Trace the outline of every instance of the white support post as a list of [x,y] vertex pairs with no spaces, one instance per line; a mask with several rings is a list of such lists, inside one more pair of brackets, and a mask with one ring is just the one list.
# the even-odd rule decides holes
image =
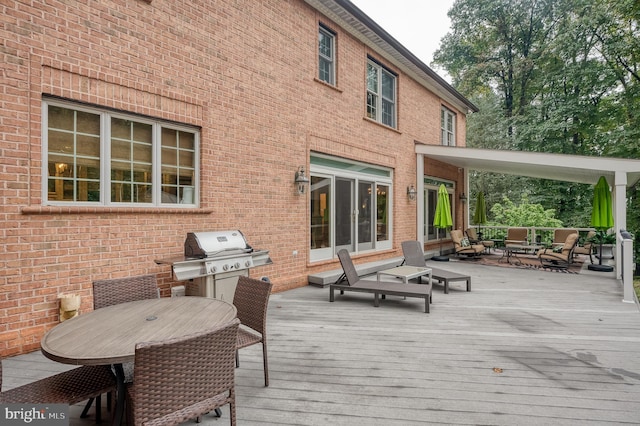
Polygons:
[[424,246],[426,230],[424,228],[424,220],[425,216],[424,207],[424,154],[416,154],[416,177],[417,181],[416,190],[417,188],[416,207],[417,211],[416,218],[416,239]]
[[635,303],[633,283],[633,240],[621,238],[619,236],[618,241],[620,242],[622,255],[622,272],[623,294],[623,302],[628,303]]

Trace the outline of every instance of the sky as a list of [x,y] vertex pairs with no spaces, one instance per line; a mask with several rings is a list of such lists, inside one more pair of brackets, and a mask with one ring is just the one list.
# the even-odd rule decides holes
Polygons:
[[[448,10],[452,7],[455,0],[349,0],[383,28],[404,46],[426,64],[430,65],[433,58],[433,53],[438,49],[441,39],[450,29],[450,21],[447,15]],[[444,72],[436,70],[443,78],[450,80]]]

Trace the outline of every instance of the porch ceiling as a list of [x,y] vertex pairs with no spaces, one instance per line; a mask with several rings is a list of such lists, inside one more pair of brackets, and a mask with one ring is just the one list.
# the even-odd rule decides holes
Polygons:
[[517,151],[494,150],[428,145],[416,141],[415,152],[458,167],[484,171],[571,182],[590,184],[595,184],[600,176],[605,176],[610,185],[614,185],[616,172],[626,173],[627,177],[626,187],[631,187],[640,181],[640,160],[635,160],[605,157],[596,157]]

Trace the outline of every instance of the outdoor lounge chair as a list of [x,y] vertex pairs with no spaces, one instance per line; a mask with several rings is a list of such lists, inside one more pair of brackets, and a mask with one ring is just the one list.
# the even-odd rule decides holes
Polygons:
[[528,228],[515,227],[513,228],[508,228],[506,236],[504,240],[504,245],[511,244],[525,245],[528,244]]
[[591,263],[593,264],[593,256],[594,246],[592,241],[589,240],[597,233],[594,231],[589,231],[582,246],[578,245],[574,248],[574,255],[581,254],[588,255]]
[[563,246],[566,240],[567,236],[573,233],[578,233],[578,229],[566,228],[558,228],[554,230],[554,235],[552,243],[552,247],[558,247]]
[[484,246],[485,247],[485,251],[489,252],[491,248],[495,246],[495,242],[490,240],[480,240],[474,228],[468,228],[465,232],[467,237],[469,240],[471,244],[480,244]]
[[485,246],[478,244],[471,244],[468,239],[463,236],[463,232],[460,230],[452,230],[450,233],[452,240],[454,244],[454,250],[456,255],[461,256],[465,256],[470,257],[479,256],[485,250]]
[[[578,233],[573,233],[568,235],[562,247],[557,249],[549,248],[542,249],[538,251],[538,257],[543,267],[561,268],[566,269],[573,261],[573,253],[579,237]],[[561,251],[555,251],[561,248]]]
[[431,302],[431,292],[432,288],[431,284],[423,284],[405,283],[390,281],[373,281],[360,279],[347,249],[342,249],[337,253],[346,278],[346,283],[341,281],[336,283],[330,284],[330,302],[334,302],[334,291],[339,290],[341,295],[346,291],[370,293],[374,293],[374,306],[379,308],[379,302],[380,296],[393,295],[408,297],[421,298],[425,299],[425,313],[429,313],[429,306]]
[[404,257],[404,265],[420,267],[425,266],[429,267],[432,271],[431,275],[432,280],[436,280],[440,283],[444,283],[444,293],[448,295],[449,289],[449,283],[453,281],[466,281],[466,290],[471,292],[471,277],[468,275],[460,274],[455,272],[429,266],[426,265],[422,243],[416,240],[409,240],[401,243]]

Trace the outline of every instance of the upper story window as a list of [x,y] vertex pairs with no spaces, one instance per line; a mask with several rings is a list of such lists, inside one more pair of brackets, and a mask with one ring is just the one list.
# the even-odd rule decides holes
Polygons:
[[319,68],[319,79],[329,84],[334,85],[336,84],[335,73],[335,34],[320,24],[318,36],[319,38],[318,42]]
[[367,63],[367,117],[390,127],[396,128],[396,75],[372,60],[370,58]]
[[455,129],[455,121],[456,117],[453,112],[446,108],[442,107],[441,112],[441,141],[442,145],[449,146],[456,146]]
[[193,128],[137,116],[124,114],[55,101],[45,101],[43,105],[43,151],[45,155],[43,166],[43,199],[50,205],[74,204],[115,206],[119,205],[136,206],[163,206],[183,204],[192,207],[198,204],[197,192],[199,132]]

